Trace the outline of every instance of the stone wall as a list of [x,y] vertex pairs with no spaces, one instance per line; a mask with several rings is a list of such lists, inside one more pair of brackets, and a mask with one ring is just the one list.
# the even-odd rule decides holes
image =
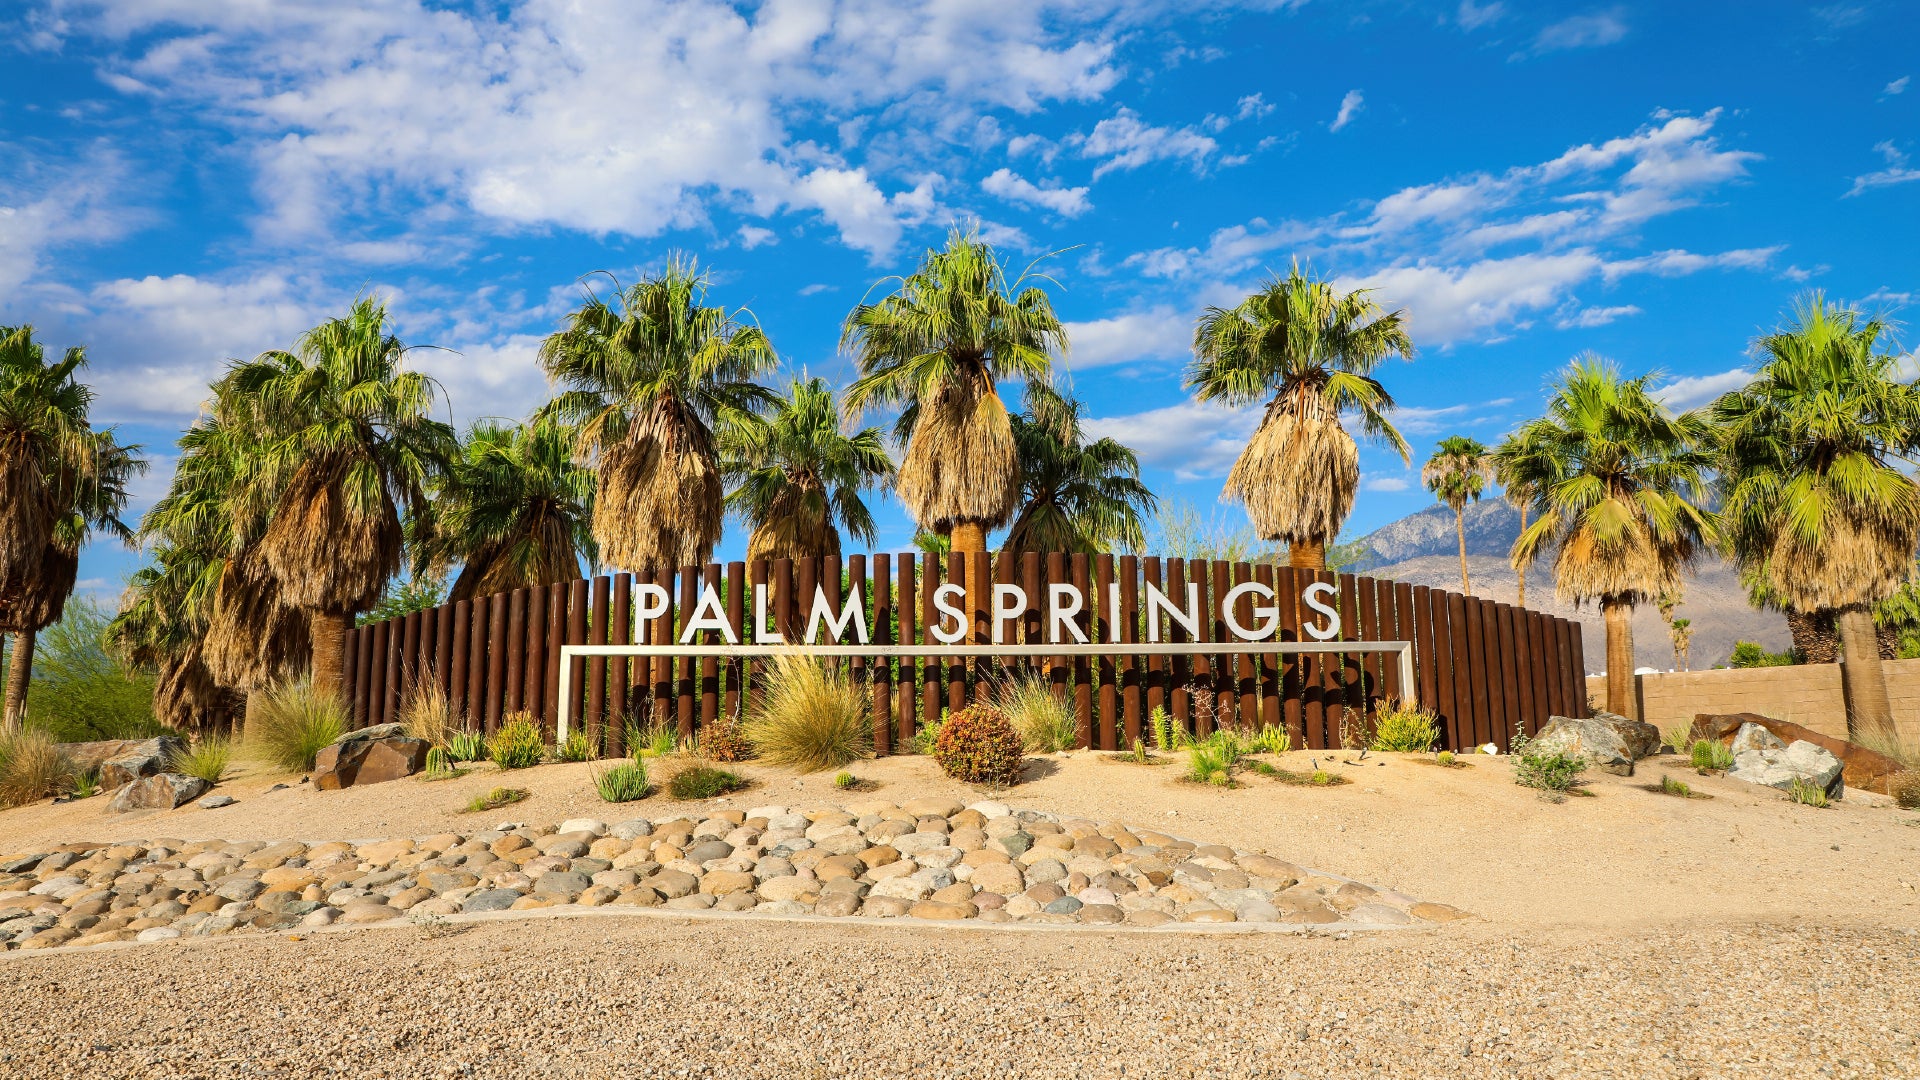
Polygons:
[[[1666,730],[1701,713],[1752,712],[1795,723],[1837,738],[1847,737],[1839,664],[1818,664],[1781,667],[1661,673],[1634,677],[1643,719]],[[1920,659],[1883,662],[1896,722],[1904,741],[1920,743]],[[1605,677],[1591,675],[1586,682],[1590,701],[1605,701]]]

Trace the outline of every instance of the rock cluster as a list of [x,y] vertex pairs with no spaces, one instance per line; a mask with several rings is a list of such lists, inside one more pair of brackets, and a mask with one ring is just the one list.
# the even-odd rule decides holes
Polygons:
[[215,934],[567,905],[626,905],[691,910],[1149,927],[1185,923],[1292,923],[1327,927],[1396,926],[1461,918],[1456,909],[1312,871],[1279,859],[1137,829],[981,803],[965,808],[950,799],[922,799],[803,810],[779,806],[608,824],[592,820],[355,844],[157,840],[108,846],[77,845],[0,860],[0,943],[12,949]]
[[1841,798],[1844,793],[1843,764],[1835,755],[1809,741],[1799,740],[1787,743],[1759,724],[1747,723],[1737,729],[1731,741],[1733,762],[1726,775],[1730,778],[1784,790],[1790,789],[1795,781],[1810,783],[1818,787],[1831,798]]

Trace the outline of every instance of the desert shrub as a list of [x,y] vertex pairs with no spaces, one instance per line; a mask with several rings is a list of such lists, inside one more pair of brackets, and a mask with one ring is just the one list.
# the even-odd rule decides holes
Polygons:
[[555,748],[555,756],[564,762],[575,763],[587,761],[595,757],[595,749],[592,742],[584,731],[576,728],[568,734],[567,738]]
[[1233,772],[1240,758],[1237,742],[1210,737],[1192,745],[1189,750],[1189,759],[1186,779],[1192,782],[1224,787],[1234,786]]
[[408,736],[422,740],[433,746],[444,745],[455,725],[448,696],[435,678],[421,679],[401,707],[399,718]]
[[1790,666],[1800,663],[1799,657],[1791,651],[1776,653],[1768,651],[1758,643],[1747,641],[1736,641],[1729,658],[1729,666],[1735,668],[1748,668],[1782,666]]
[[1023,740],[1006,715],[991,705],[977,704],[955,713],[942,724],[931,755],[948,776],[966,783],[996,785],[1010,785],[1019,782],[1022,764]]
[[462,813],[476,813],[483,812],[521,801],[529,797],[530,792],[524,789],[496,787],[485,793],[474,796],[462,809]]
[[505,717],[496,733],[487,743],[488,757],[503,769],[517,769],[537,765],[542,759],[545,749],[540,729],[528,712],[514,712]]
[[739,722],[732,717],[721,717],[706,728],[702,735],[700,750],[704,756],[716,762],[733,763],[747,760],[754,756],[754,746],[748,741]]
[[424,764],[423,779],[433,781],[453,779],[466,775],[469,771],[454,764],[456,760],[445,747],[433,747],[428,750]]
[[1701,739],[1694,741],[1689,750],[1692,765],[1696,768],[1703,770],[1724,771],[1732,766],[1733,756],[1729,747],[1716,740],[1708,739]]
[[633,748],[635,756],[650,756],[663,757],[675,753],[679,747],[678,733],[675,727],[667,723],[655,722],[644,727],[630,728],[628,732],[628,745]]
[[652,791],[644,763],[637,758],[603,770],[595,770],[593,778],[596,791],[605,802],[620,803],[635,801],[646,797]]
[[61,793],[72,786],[75,774],[73,764],[57,747],[53,738],[43,731],[28,729],[14,734],[0,737],[0,807],[25,805]]
[[1796,778],[1791,781],[1787,792],[1789,800],[1797,804],[1818,808],[1826,808],[1831,805],[1825,788],[1806,779]]
[[858,779],[851,772],[843,771],[834,776],[834,783],[836,787],[844,790],[853,788],[858,785]]
[[1257,732],[1243,739],[1243,745],[1247,753],[1265,753],[1280,754],[1287,753],[1291,748],[1291,737],[1284,727],[1272,725],[1265,725]]
[[743,777],[730,771],[706,765],[695,765],[676,774],[669,782],[669,792],[675,800],[692,801],[712,798],[744,789],[749,785]]
[[1439,739],[1439,725],[1433,713],[1416,705],[1400,702],[1384,703],[1376,714],[1374,733],[1371,740],[1371,749],[1376,752],[1428,752]]
[[210,784],[218,784],[224,776],[231,760],[231,746],[228,740],[220,738],[205,738],[197,740],[184,750],[177,750],[171,755],[168,765],[170,771],[201,779]]
[[1300,772],[1277,767],[1266,762],[1254,760],[1243,763],[1250,769],[1258,774],[1289,785],[1323,787],[1344,785],[1352,782],[1348,777],[1316,766],[1311,772]]
[[1561,753],[1550,754],[1534,751],[1521,754],[1515,758],[1516,783],[1550,793],[1563,794],[1573,789],[1580,773],[1586,769],[1587,763],[1583,757]]
[[1442,750],[1436,757],[1437,763],[1443,766],[1451,766],[1457,763],[1456,755],[1451,751],[1447,750]]
[[1077,724],[1074,714],[1067,704],[1055,695],[1049,682],[1038,675],[1027,674],[1017,676],[1003,684],[995,694],[995,702],[1021,736],[1024,749],[1030,753],[1049,753],[1072,749],[1077,741]]
[[100,777],[97,770],[86,770],[75,774],[71,782],[68,793],[73,799],[83,799],[92,797],[98,794],[101,789]]
[[839,671],[808,657],[786,654],[775,658],[768,668],[769,683],[760,710],[746,725],[745,734],[762,759],[807,773],[839,767],[873,755],[873,737],[868,695]]
[[1167,753],[1181,748],[1188,742],[1185,732],[1177,727],[1173,717],[1164,707],[1156,706],[1150,711],[1149,722],[1149,729],[1154,741],[1154,748]]
[[912,740],[905,749],[911,753],[922,756],[931,756],[941,731],[949,716],[949,710],[942,708],[939,718],[924,724],[915,732]]
[[27,703],[27,726],[46,732],[54,742],[142,739],[177,733],[154,718],[152,705],[155,677],[151,672],[128,666],[119,655],[104,644],[112,613],[88,596],[70,597],[59,620],[37,634]]
[[1662,778],[1660,789],[1663,793],[1689,799],[1694,795],[1689,785],[1668,775]]
[[1920,810],[1920,771],[1907,770],[1895,775],[1889,782],[1889,792],[1900,808],[1912,810]]
[[305,772],[314,769],[316,755],[348,729],[349,719],[345,704],[338,696],[316,693],[309,681],[302,680],[282,684],[268,691],[246,728],[248,741],[257,740],[263,755],[276,766],[288,772]]
[[455,762],[468,762],[484,760],[487,755],[487,748],[484,736],[478,732],[456,731],[448,734],[445,745],[447,757]]
[[1137,738],[1133,740],[1131,751],[1128,756],[1134,763],[1147,764],[1152,763],[1152,759],[1143,740]]

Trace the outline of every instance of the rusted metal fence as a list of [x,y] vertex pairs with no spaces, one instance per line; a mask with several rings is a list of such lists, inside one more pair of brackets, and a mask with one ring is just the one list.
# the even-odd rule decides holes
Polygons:
[[[872,692],[875,751],[884,754],[911,740],[922,725],[992,692],[995,682],[1022,673],[1046,680],[1077,718],[1079,745],[1123,750],[1144,737],[1155,710],[1164,710],[1178,728],[1200,738],[1219,728],[1285,727],[1299,748],[1334,748],[1365,737],[1377,708],[1389,700],[1417,701],[1440,717],[1443,745],[1460,749],[1535,733],[1550,715],[1586,716],[1585,669],[1578,626],[1545,613],[1392,580],[1238,562],[1127,556],[1000,554],[979,558],[906,554],[706,564],[673,573],[601,576],[464,600],[354,629],[348,637],[346,688],[356,726],[392,721],[423,680],[435,680],[468,726],[491,733],[508,713],[529,712],[551,733],[560,711],[560,646],[677,644],[708,586],[719,599],[732,637],[752,643],[754,589],[766,588],[766,623],[790,643],[804,638],[817,592],[836,615],[856,583],[873,646],[935,645],[936,591],[948,584],[963,586],[970,641],[991,641],[993,585],[1019,586],[1026,604],[1002,624],[1002,641],[1033,646],[1030,656],[985,658],[854,656],[845,663]],[[685,737],[751,708],[761,662],[740,657],[572,657],[569,713],[607,757],[626,753],[632,733],[662,725]],[[1226,610],[1233,587],[1252,581],[1273,590],[1279,613],[1273,641],[1312,641],[1303,631],[1319,617],[1300,598],[1315,583],[1340,613],[1340,641],[1412,641],[1415,685],[1407,687],[1393,657],[1377,652],[1265,655],[1239,651],[1231,626],[1252,623],[1254,599],[1242,592]],[[1164,619],[1175,642],[1220,643],[1217,653],[1145,656],[1126,647],[1147,641],[1146,586],[1184,603],[1191,584],[1200,602],[1192,633],[1176,619]],[[1118,641],[1096,657],[1048,655],[1045,619],[1049,584],[1071,584],[1085,601],[1073,622],[1090,642]],[[634,596],[657,585],[669,605],[657,618],[637,619]],[[722,632],[703,628],[694,640],[718,644]]]

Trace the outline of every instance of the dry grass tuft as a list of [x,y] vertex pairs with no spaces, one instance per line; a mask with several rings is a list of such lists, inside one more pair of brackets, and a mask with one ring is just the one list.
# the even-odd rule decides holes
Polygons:
[[843,673],[806,656],[784,655],[774,658],[767,670],[769,683],[760,712],[745,724],[745,734],[764,761],[808,773],[836,767],[873,756],[872,729],[868,695],[852,684]]
[[72,763],[58,748],[52,738],[43,732],[30,729],[0,737],[0,807],[20,806],[62,793],[72,787],[76,772]]
[[449,733],[457,728],[452,715],[450,700],[436,678],[427,678],[418,681],[413,691],[401,708],[399,718],[409,737],[423,740],[435,747],[446,745]]
[[349,719],[345,705],[338,697],[316,693],[309,680],[285,683],[267,692],[246,730],[246,738],[257,743],[264,757],[278,767],[288,772],[307,772],[313,769],[318,752],[333,742],[348,729]]
[[231,762],[232,746],[228,740],[221,738],[203,738],[195,741],[188,749],[174,752],[168,764],[168,769],[173,772],[201,779],[212,785],[220,783]]
[[1021,735],[1024,749],[1030,753],[1050,753],[1073,748],[1076,740],[1077,728],[1075,717],[1064,701],[1055,696],[1049,682],[1039,674],[1026,673],[1016,675],[999,686],[994,696],[997,705]]

